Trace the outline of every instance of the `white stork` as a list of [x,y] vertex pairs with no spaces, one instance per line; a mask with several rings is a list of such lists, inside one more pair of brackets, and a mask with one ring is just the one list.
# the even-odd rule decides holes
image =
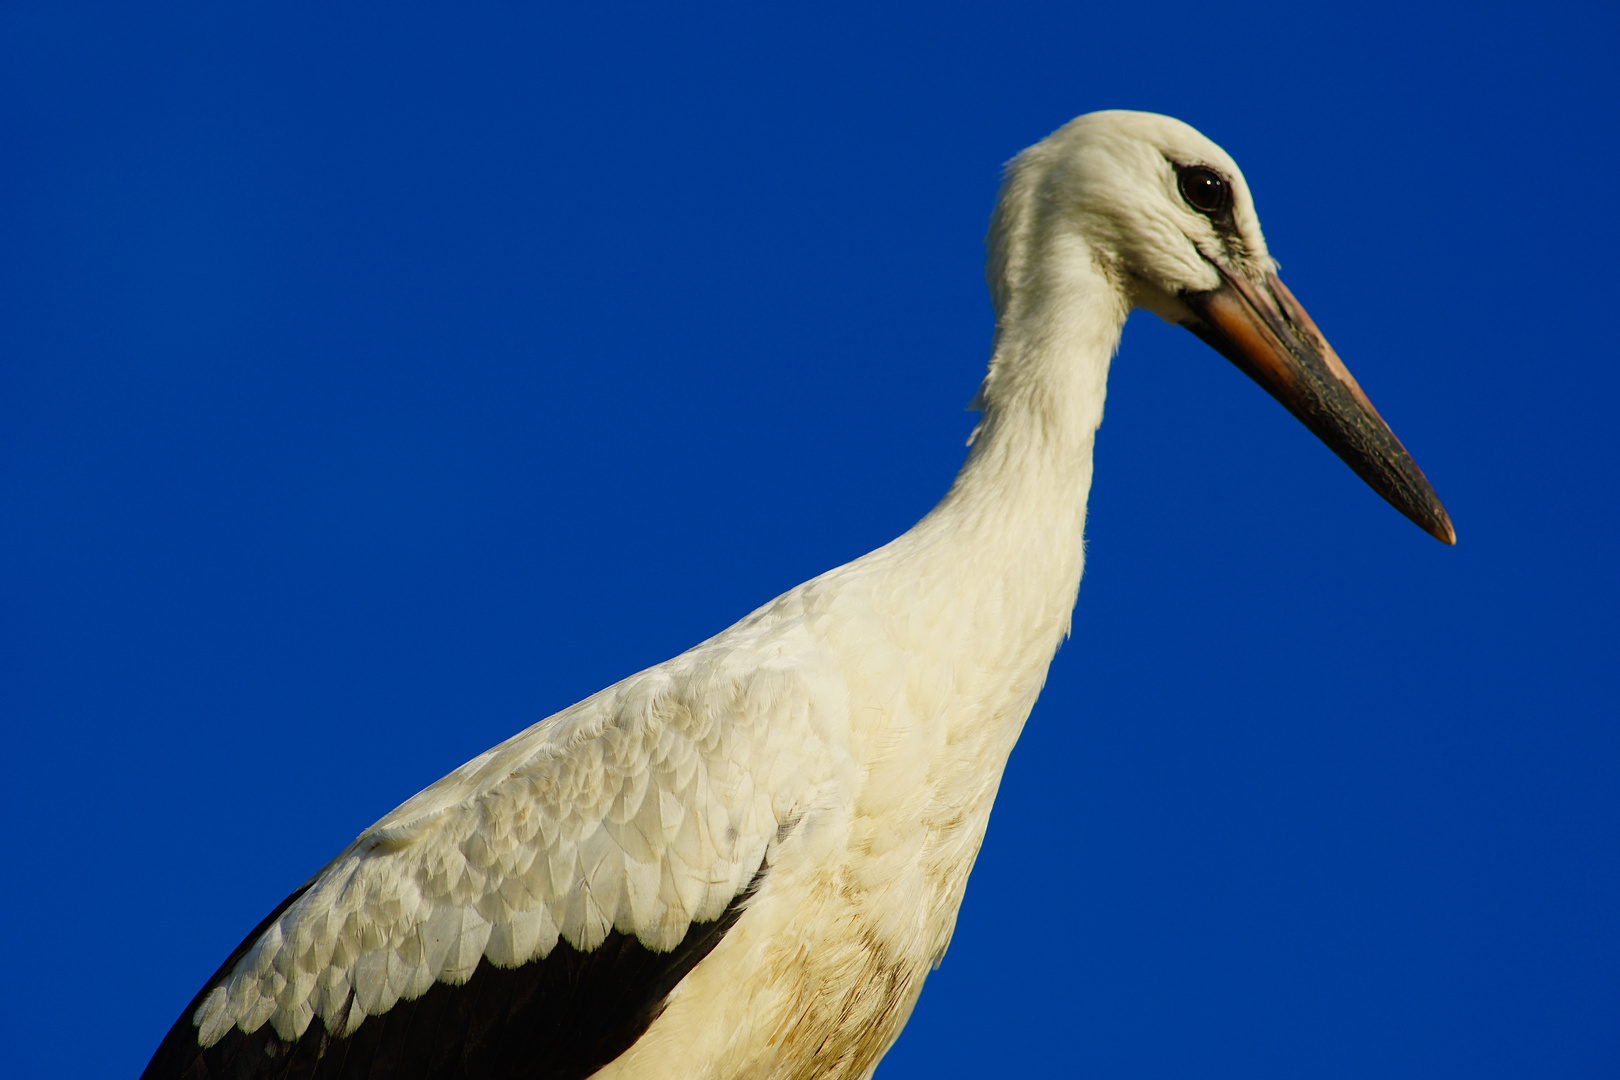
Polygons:
[[457,769],[371,826],[254,929],[181,1014],[149,1065],[145,1077],[598,1078],[617,1080],[796,1080],[870,1077],[945,950],[1006,762],[1068,627],[1083,567],[1082,529],[1108,369],[1129,310],[1139,306],[1192,330],[1285,405],[1391,504],[1444,543],[1455,534],[1433,490],[1274,270],[1243,175],[1224,151],[1181,121],[1114,110],[1078,117],[1010,163],[989,232],[988,280],[998,318],[993,354],[974,406],[983,412],[965,463],[940,504],[899,539],[789,591],[707,641],[545,719]]

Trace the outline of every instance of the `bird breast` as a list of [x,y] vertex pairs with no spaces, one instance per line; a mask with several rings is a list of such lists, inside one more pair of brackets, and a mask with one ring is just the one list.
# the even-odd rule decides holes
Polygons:
[[[793,652],[816,651],[836,660],[838,692],[848,704],[843,722],[827,723],[829,760],[839,763],[816,778],[769,854],[769,869],[744,918],[669,997],[666,1010],[641,1040],[600,1074],[602,1080],[713,1080],[750,1078],[797,1079],[868,1076],[907,1019],[928,973],[943,956],[1011,746],[1033,702],[1045,670],[995,673],[951,663],[943,649],[922,653],[903,648],[904,628],[868,600],[860,604],[865,617],[816,617],[829,598],[816,595],[812,584],[809,597],[790,594],[755,616],[753,630],[790,631]],[[816,634],[817,625],[840,628],[836,642]]]

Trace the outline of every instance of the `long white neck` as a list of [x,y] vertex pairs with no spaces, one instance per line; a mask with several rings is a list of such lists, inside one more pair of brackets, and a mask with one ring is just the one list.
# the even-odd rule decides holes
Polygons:
[[984,412],[969,455],[947,495],[919,524],[880,553],[888,573],[921,586],[922,596],[900,587],[896,600],[922,603],[954,627],[934,626],[936,650],[942,637],[956,640],[975,663],[1009,670],[1039,665],[1040,675],[1067,630],[1083,566],[1083,532],[1095,434],[1102,420],[1107,371],[1130,307],[1120,286],[1101,270],[1083,240],[1059,236],[1024,254],[1022,281],[996,293],[1000,306],[994,354],[978,403]]

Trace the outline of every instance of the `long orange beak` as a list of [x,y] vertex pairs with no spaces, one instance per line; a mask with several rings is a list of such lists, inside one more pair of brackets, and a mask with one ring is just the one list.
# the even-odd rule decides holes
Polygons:
[[1299,419],[1377,493],[1416,524],[1444,543],[1455,544],[1455,529],[1431,485],[1293,295],[1272,272],[1258,284],[1213,262],[1224,283],[1213,291],[1183,294],[1182,298],[1199,318],[1186,327],[1240,368]]

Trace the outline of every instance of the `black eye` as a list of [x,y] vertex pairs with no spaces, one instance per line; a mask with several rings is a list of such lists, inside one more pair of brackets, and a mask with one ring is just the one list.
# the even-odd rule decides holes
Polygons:
[[1221,214],[1229,208],[1231,200],[1231,188],[1225,179],[1213,169],[1203,166],[1190,166],[1180,170],[1179,189],[1185,201],[1196,210],[1211,217]]

